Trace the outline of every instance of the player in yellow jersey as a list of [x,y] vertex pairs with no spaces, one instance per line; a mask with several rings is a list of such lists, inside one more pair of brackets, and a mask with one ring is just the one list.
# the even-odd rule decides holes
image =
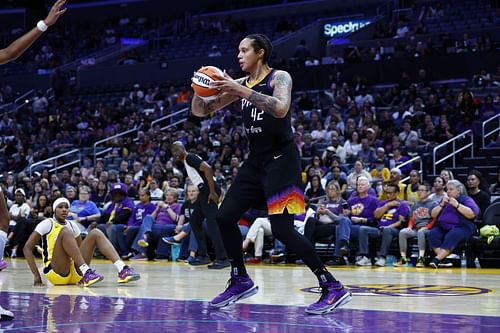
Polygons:
[[35,286],[44,286],[42,279],[34,259],[33,250],[38,242],[42,239],[43,259],[44,267],[43,272],[47,280],[54,285],[65,285],[81,283],[85,286],[89,286],[103,280],[103,276],[91,269],[89,265],[96,246],[104,256],[112,261],[118,272],[118,283],[124,283],[141,279],[140,275],[131,268],[125,265],[111,243],[99,229],[92,229],[84,240],[80,237],[80,231],[75,222],[67,220],[70,203],[66,198],[59,198],[53,204],[54,217],[45,219],[38,224],[28,240],[24,248],[24,255],[33,274]]

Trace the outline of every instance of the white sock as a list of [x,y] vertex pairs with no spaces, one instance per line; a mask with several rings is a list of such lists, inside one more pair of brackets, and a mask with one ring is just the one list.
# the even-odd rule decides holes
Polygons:
[[119,259],[120,260],[118,260],[113,263],[116,268],[119,271],[117,272],[121,272],[125,266],[124,262],[123,261]]
[[85,263],[83,264],[79,267],[79,269],[82,274],[82,275],[86,275],[84,274],[91,268],[86,264]]
[[2,261],[4,259],[4,255],[5,247],[7,240],[7,234],[5,231],[1,230],[0,231],[0,257]]

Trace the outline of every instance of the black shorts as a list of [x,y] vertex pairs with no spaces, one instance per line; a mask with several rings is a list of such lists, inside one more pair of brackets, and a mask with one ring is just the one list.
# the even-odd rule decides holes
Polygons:
[[255,157],[250,157],[244,162],[228,192],[228,196],[237,191],[234,195],[247,199],[250,198],[249,207],[260,209],[266,209],[269,215],[278,214],[282,214],[286,208],[289,214],[302,214],[305,210],[303,184],[301,178],[301,166],[298,152],[296,147],[292,142],[282,149],[263,155]]

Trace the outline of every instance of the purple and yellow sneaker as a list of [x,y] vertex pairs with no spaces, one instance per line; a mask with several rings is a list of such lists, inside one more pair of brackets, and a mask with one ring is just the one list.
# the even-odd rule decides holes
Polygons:
[[319,284],[322,290],[320,298],[317,302],[312,304],[306,308],[305,312],[309,314],[324,314],[330,312],[352,300],[352,296],[349,290],[344,287],[340,281],[321,283]]
[[221,308],[229,305],[234,303],[239,300],[250,297],[258,292],[258,286],[254,284],[254,283],[249,276],[238,276],[231,273],[231,277],[227,284],[226,290],[213,299],[210,303],[210,306],[217,308]]
[[140,274],[134,271],[131,267],[127,266],[125,266],[118,274],[118,278],[117,282],[120,283],[127,283],[132,281],[136,281],[140,279]]
[[95,271],[91,269],[88,269],[85,273],[82,279],[83,286],[86,287],[90,286],[99,282],[103,280],[105,278],[104,277]]

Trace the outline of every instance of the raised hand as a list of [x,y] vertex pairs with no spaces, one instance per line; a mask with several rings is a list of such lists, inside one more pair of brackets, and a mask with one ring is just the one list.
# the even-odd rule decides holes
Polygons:
[[66,0],[57,0],[53,6],[52,7],[44,21],[47,26],[50,26],[54,24],[58,20],[60,16],[66,12],[67,8],[61,9],[64,5],[66,2]]

